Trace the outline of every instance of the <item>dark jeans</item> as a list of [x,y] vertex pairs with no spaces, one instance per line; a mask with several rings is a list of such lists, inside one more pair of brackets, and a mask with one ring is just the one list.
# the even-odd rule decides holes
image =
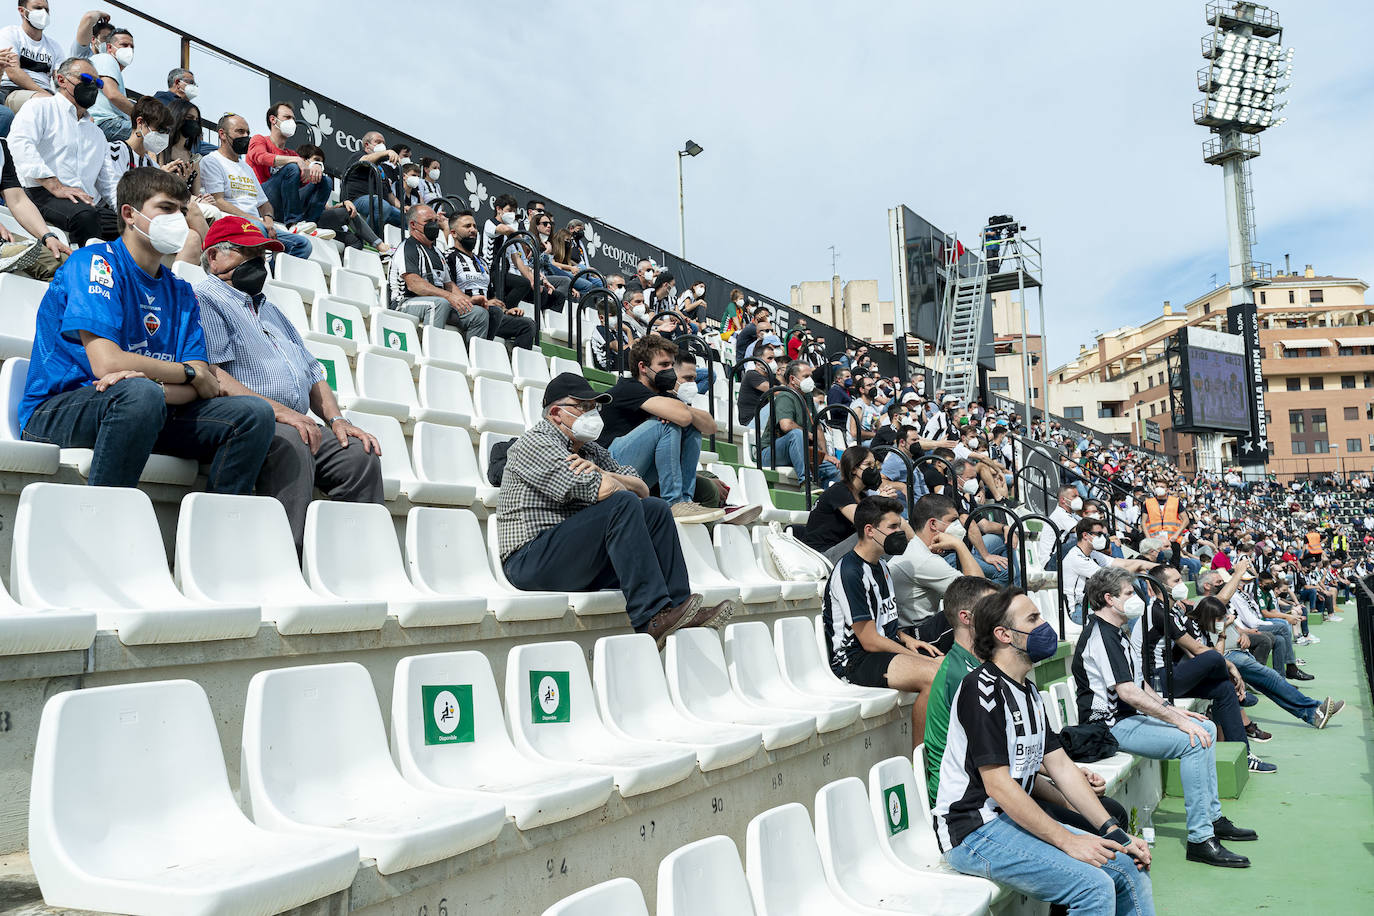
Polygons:
[[259,474],[276,426],[270,404],[259,398],[244,396],[198,400],[182,406],[166,406],[163,389],[149,379],[125,379],[98,393],[92,384],[52,396],[38,406],[23,429],[24,440],[52,443],[64,447],[93,449],[89,485],[136,487],[148,458],[153,452],[209,462],[207,491],[249,495]]
[[281,167],[262,184],[263,191],[271,203],[277,219],[287,227],[303,220],[318,222],[332,191],[332,183],[327,179],[302,185],[300,168],[293,163]]
[[[521,274],[507,274],[504,279],[504,291],[501,297],[507,308],[519,307],[524,302],[535,302],[531,285]],[[541,293],[540,308],[561,312],[564,310],[566,298],[563,292],[556,289],[550,293]]]
[[[1173,689],[1175,698],[1190,697],[1210,700],[1212,704],[1212,718],[1217,724],[1223,740],[1245,742],[1248,749],[1248,741],[1241,716],[1239,701],[1224,658],[1218,651],[1206,651],[1196,656],[1179,661],[1173,667]],[[1165,670],[1156,670],[1152,676],[1156,689],[1162,691],[1165,685]]]
[[513,347],[528,349],[533,347],[535,327],[532,317],[508,315],[501,311],[500,306],[495,303],[489,309],[489,323],[486,333],[486,337],[493,340],[499,336],[508,340]]
[[646,624],[656,613],[685,602],[690,594],[688,573],[669,505],[654,496],[642,499],[629,491],[619,491],[580,511],[511,554],[502,564],[508,580],[520,590],[581,591],[619,588],[624,594],[631,625],[637,628]]
[[318,451],[313,455],[295,427],[276,422],[273,436],[257,479],[257,494],[276,497],[284,506],[298,553],[301,549],[307,511],[317,486],[330,500],[381,504],[384,500],[380,456],[367,452],[360,441],[349,438],[347,447],[341,447],[333,431],[321,427],[322,439]]
[[88,239],[95,237],[110,242],[120,236],[120,221],[114,210],[105,206],[94,206],[54,196],[43,187],[32,187],[25,190],[47,223],[63,230],[67,235],[73,247],[85,244]]
[[357,248],[366,245],[376,246],[381,241],[368,223],[359,215],[350,217],[346,208],[342,206],[324,209],[318,218],[310,217],[311,221],[316,222],[319,228],[336,231],[336,238],[347,247]]

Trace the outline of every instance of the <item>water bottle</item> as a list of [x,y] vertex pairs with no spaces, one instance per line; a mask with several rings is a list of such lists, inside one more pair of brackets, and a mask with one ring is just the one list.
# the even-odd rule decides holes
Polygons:
[[1155,831],[1152,822],[1152,815],[1154,804],[1145,804],[1140,809],[1140,835],[1148,845],[1153,846],[1155,841]]

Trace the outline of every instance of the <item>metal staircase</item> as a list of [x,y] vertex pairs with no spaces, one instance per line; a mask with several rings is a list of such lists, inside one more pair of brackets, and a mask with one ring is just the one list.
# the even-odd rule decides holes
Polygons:
[[944,267],[945,285],[941,316],[940,354],[943,358],[943,388],[966,403],[977,391],[977,364],[982,333],[988,282],[985,263],[981,258],[968,258],[969,276],[961,276],[957,239],[951,236],[947,245]]

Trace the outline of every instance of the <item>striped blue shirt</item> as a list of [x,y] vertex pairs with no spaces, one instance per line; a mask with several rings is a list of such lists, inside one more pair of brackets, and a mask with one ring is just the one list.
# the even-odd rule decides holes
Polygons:
[[325,377],[322,366],[306,349],[297,330],[284,315],[261,294],[252,298],[212,275],[193,285],[199,304],[209,363],[220,367],[253,392],[307,415],[311,388]]

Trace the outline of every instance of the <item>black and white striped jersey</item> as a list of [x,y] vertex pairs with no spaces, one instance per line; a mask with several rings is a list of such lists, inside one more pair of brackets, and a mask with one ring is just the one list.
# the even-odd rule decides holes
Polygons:
[[886,560],[880,558],[878,564],[871,564],[851,550],[837,562],[827,583],[823,605],[823,622],[828,641],[830,666],[837,676],[845,678],[850,669],[867,654],[854,634],[854,623],[871,619],[881,634],[895,640],[898,622],[894,588]]
[[1011,775],[1029,795],[1045,756],[1061,747],[1058,736],[1049,726],[1037,688],[1029,679],[1019,684],[988,661],[965,676],[953,698],[945,752],[941,761],[938,792],[932,818],[942,852],[958,846],[968,835],[1000,815],[1002,810],[986,791],[980,767],[992,765],[1009,766]]
[[1142,684],[1140,632],[1139,624],[1128,633],[1104,620],[1097,614],[1089,613],[1077,643],[1071,665],[1071,671],[1077,692],[1080,723],[1102,723],[1109,727],[1122,719],[1138,714],[1136,709],[1119,698],[1116,688],[1119,683],[1132,682],[1138,686]]
[[1164,623],[1165,613],[1163,600],[1157,598],[1152,601],[1149,617],[1150,626],[1147,636],[1148,641],[1151,645],[1153,672],[1160,673],[1165,670],[1164,649],[1166,642],[1173,645],[1173,664],[1177,665],[1187,657],[1183,649],[1176,645],[1176,641],[1183,636],[1190,636],[1201,642],[1202,638],[1201,630],[1188,614],[1186,606],[1177,602],[1172,603],[1167,633],[1166,637]]

